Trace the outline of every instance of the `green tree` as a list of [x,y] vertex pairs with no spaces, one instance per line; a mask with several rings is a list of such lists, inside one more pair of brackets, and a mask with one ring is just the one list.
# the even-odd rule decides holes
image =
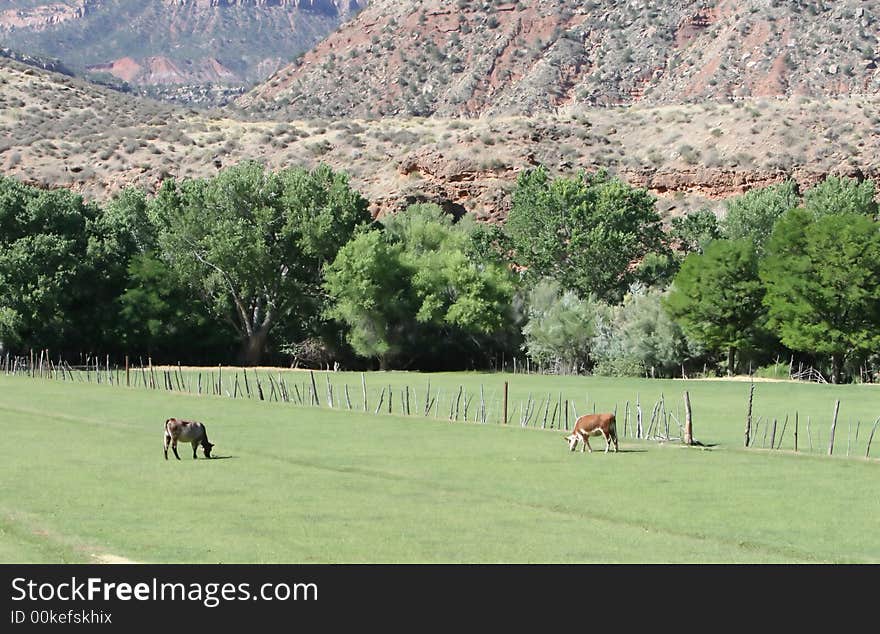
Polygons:
[[690,338],[705,345],[708,349],[717,352],[726,351],[728,373],[735,371],[735,355],[737,350],[754,338],[762,312],[763,287],[758,276],[758,262],[752,241],[746,238],[738,240],[717,240],[708,245],[703,254],[692,253],[686,257],[665,301],[666,308]]
[[564,291],[556,280],[546,279],[538,282],[531,291],[528,298],[528,320],[523,329],[524,341],[523,348],[532,360],[541,365],[553,367],[557,373],[577,372],[590,364],[593,339],[596,334],[598,308],[596,301],[580,299],[572,290]]
[[542,167],[520,174],[513,195],[512,207],[505,228],[514,250],[516,263],[526,268],[532,281],[545,277],[557,280],[563,290],[574,290],[581,298],[594,293],[599,299],[615,302],[620,300],[631,283],[637,280],[637,274],[632,265],[651,251],[663,252],[660,218],[654,207],[655,200],[646,190],[634,188],[604,172],[589,175],[581,173],[575,178],[550,178]]
[[126,352],[142,354],[169,362],[184,360],[189,362],[202,361],[222,361],[233,351],[229,341],[235,341],[235,331],[228,325],[212,316],[207,306],[185,286],[171,268],[152,252],[134,254],[128,264],[126,287],[117,299],[118,311],[118,339]]
[[332,300],[328,315],[347,325],[349,342],[359,355],[378,358],[381,367],[407,365],[426,351],[434,349],[448,356],[454,350],[464,351],[468,345],[479,348],[483,339],[492,338],[507,327],[514,288],[511,273],[501,262],[482,259],[476,246],[487,242],[473,235],[482,229],[468,222],[454,223],[437,205],[412,205],[406,211],[385,219],[383,230],[362,233],[344,247],[327,271],[326,289]]
[[465,222],[453,226],[452,218],[435,204],[412,205],[405,213],[392,216],[385,222],[386,232],[391,240],[405,245],[402,257],[404,263],[412,272],[411,283],[419,304],[417,319],[425,323],[443,323],[476,333],[488,334],[502,328],[513,291],[513,285],[508,269],[496,262],[486,262],[475,257],[479,252],[474,250],[476,226]]
[[325,288],[332,300],[327,311],[328,316],[346,325],[348,342],[359,356],[377,358],[381,369],[388,368],[392,360],[404,352],[416,310],[416,302],[409,284],[412,273],[402,259],[403,245],[389,241],[381,230],[363,231],[342,247],[326,273]]
[[669,233],[669,237],[677,251],[684,253],[702,253],[711,241],[721,238],[721,230],[716,216],[710,209],[701,209],[683,216],[672,218]]
[[101,211],[97,205],[85,202],[82,197],[64,189],[46,191],[27,186],[12,179],[0,177],[0,340],[7,346],[48,347],[57,351],[90,352],[108,350],[113,314],[106,309],[121,286],[125,263],[117,263],[117,253],[104,247],[113,241],[100,221]]
[[852,178],[829,176],[814,187],[806,191],[804,197],[804,207],[813,217],[818,218],[828,215],[853,213],[873,217],[877,216],[878,207],[875,201],[876,191],[874,182],[870,180],[859,181]]
[[647,370],[666,376],[674,376],[683,363],[702,352],[698,346],[687,338],[682,329],[669,315],[663,304],[667,292],[655,289],[640,294],[628,295],[622,305],[613,308],[610,318],[610,327],[604,328],[604,336],[599,340],[594,340],[594,357],[603,367],[639,369],[638,375]]
[[293,320],[304,326],[320,312],[324,266],[332,261],[339,249],[350,239],[356,228],[370,220],[366,200],[349,186],[347,177],[323,165],[312,171],[297,168],[271,173],[255,162],[246,162],[220,172],[215,178],[165,182],[149,208],[163,259],[196,290],[217,316],[228,317],[243,343],[242,358],[247,364],[256,364],[263,355],[271,328],[281,321]]
[[880,348],[880,224],[866,215],[853,213],[816,216],[808,210],[797,209],[790,212],[780,219],[769,243],[767,256],[761,264],[760,275],[767,289],[764,302],[768,310],[769,324],[778,334],[782,342],[792,349],[830,357],[833,383],[841,380],[843,361],[848,354],[861,359]]
[[751,240],[759,257],[763,254],[766,243],[778,218],[787,211],[796,207],[800,203],[797,184],[790,180],[783,183],[762,188],[753,189],[742,195],[731,199],[726,203],[727,213],[721,224],[721,234],[729,240],[737,240],[745,238]]

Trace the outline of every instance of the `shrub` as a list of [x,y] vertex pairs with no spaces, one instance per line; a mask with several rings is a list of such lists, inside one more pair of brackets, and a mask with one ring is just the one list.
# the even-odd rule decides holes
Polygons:
[[789,379],[789,368],[787,364],[783,363],[776,363],[760,367],[753,372],[753,375],[758,378],[779,379]]

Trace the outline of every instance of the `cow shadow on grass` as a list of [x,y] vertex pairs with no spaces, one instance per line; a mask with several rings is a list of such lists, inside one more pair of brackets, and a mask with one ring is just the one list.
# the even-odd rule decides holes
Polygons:
[[233,459],[237,459],[238,457],[239,456],[229,455],[224,456],[222,455],[215,455],[210,458],[210,460],[218,460]]

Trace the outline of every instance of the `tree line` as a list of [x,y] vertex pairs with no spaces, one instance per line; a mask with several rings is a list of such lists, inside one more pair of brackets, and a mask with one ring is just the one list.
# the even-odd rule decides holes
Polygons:
[[41,190],[0,175],[0,346],[4,353],[47,348],[62,356],[96,352],[150,356],[154,362],[284,364],[392,369],[488,369],[505,359],[525,359],[546,371],[658,376],[742,371],[793,357],[826,370],[835,381],[866,376],[880,358],[880,238],[873,182],[830,177],[801,194],[793,181],[755,190],[727,202],[723,219],[706,209],[662,223],[652,195],[603,171],[551,177],[543,166],[523,172],[515,184],[510,212],[503,226],[476,222],[468,214],[457,220],[432,203],[413,204],[401,213],[373,220],[367,202],[342,173],[325,166],[270,171],[255,162],[243,162],[209,178],[165,181],[154,195],[130,187],[102,205],[64,189]]

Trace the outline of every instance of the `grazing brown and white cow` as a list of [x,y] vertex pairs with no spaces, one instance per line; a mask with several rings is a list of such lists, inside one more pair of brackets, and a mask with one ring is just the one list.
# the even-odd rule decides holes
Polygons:
[[592,454],[592,449],[589,442],[589,436],[602,436],[606,443],[605,453],[607,453],[613,440],[615,453],[618,451],[618,440],[616,430],[616,416],[612,413],[601,413],[581,416],[576,421],[572,433],[564,437],[569,446],[571,452],[575,450],[579,440],[583,442],[582,452],[588,449]]
[[214,445],[208,441],[205,427],[201,422],[183,420],[175,418],[170,418],[165,421],[164,444],[165,459],[168,460],[168,448],[170,444],[175,457],[180,460],[177,448],[178,441],[191,442],[193,453],[193,459],[197,458],[196,452],[199,444],[201,444],[205,458],[211,458],[211,451]]

